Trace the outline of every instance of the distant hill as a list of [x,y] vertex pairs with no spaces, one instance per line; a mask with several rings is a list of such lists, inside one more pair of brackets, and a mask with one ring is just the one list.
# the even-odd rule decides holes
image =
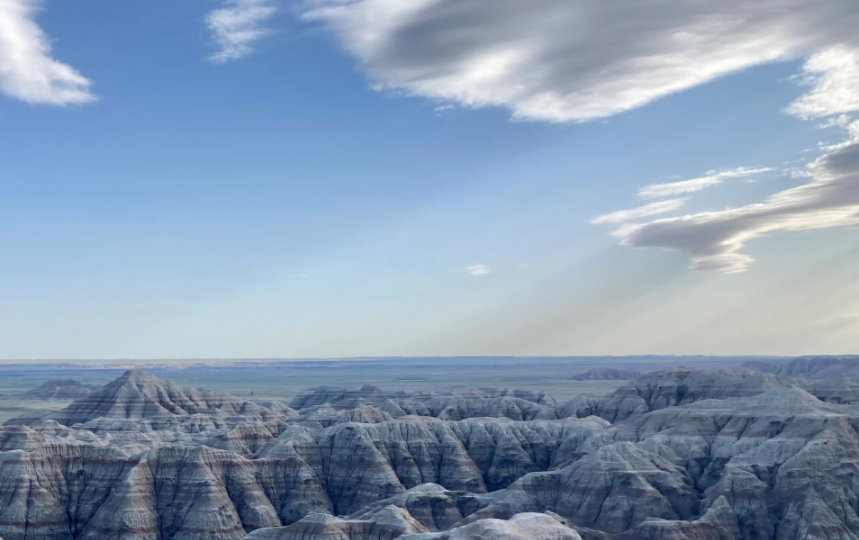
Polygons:
[[31,399],[52,400],[52,399],[63,400],[72,400],[86,397],[100,386],[85,384],[73,379],[52,379],[24,393],[24,397]]
[[619,369],[611,368],[599,368],[590,370],[571,376],[569,380],[583,381],[596,380],[631,380],[641,376],[643,372],[638,370]]
[[825,356],[823,357],[801,357],[786,363],[779,363],[764,361],[754,361],[746,362],[743,366],[763,372],[792,377],[798,377],[812,380],[833,379],[859,379],[859,356]]

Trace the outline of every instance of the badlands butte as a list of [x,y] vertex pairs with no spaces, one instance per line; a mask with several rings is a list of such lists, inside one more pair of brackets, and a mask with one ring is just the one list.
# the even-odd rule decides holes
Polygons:
[[859,370],[858,360],[832,358],[711,370],[674,368],[641,375],[605,397],[579,396],[562,404],[545,394],[513,390],[446,393],[391,393],[370,386],[354,389],[322,387],[305,392],[289,402],[256,401],[181,386],[140,371],[129,371],[104,387],[86,388],[73,381],[55,381],[37,390],[37,394],[81,396],[63,410],[11,419],[0,430],[0,535],[4,540],[133,539],[431,540],[492,538],[542,540],[581,539],[859,539],[859,383],[850,382]]

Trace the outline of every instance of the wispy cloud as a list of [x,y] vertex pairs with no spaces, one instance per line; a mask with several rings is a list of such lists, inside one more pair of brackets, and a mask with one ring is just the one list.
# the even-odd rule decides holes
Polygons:
[[90,91],[91,82],[71,67],[52,58],[50,40],[34,20],[37,4],[32,0],[0,0],[0,91],[8,96],[34,104],[65,105],[86,103],[97,99]]
[[263,23],[274,15],[277,10],[268,0],[227,0],[222,7],[208,13],[206,17],[207,26],[212,33],[219,50],[209,57],[210,61],[217,63],[222,63],[242,58],[252,53],[254,43],[268,34],[268,30],[263,27]]
[[657,247],[684,251],[690,253],[693,269],[712,270],[730,273],[745,271],[753,261],[753,257],[743,251],[749,241],[772,233],[854,226],[859,225],[859,121],[855,121],[850,127],[848,139],[830,148],[828,152],[810,164],[806,170],[809,181],[805,184],[776,193],[759,202],[725,210],[704,212],[681,217],[659,219],[648,223],[623,226],[614,233],[624,244],[639,247]]
[[[613,116],[738,71],[771,62],[805,58],[799,80],[810,88],[785,111],[804,119],[825,119],[825,124],[846,125],[853,135],[845,142],[824,150],[824,154],[803,172],[811,179],[803,185],[737,208],[656,219],[645,223],[625,223],[676,210],[684,200],[675,198],[598,216],[593,223],[623,223],[615,233],[627,245],[676,249],[691,253],[693,268],[733,272],[745,270],[753,259],[743,250],[750,239],[777,232],[856,225],[859,213],[859,126],[850,115],[859,109],[859,14],[854,0],[780,0],[660,3],[643,0],[608,2],[601,0],[414,0],[307,0],[304,18],[323,23],[362,64],[378,90],[397,89],[407,94],[470,107],[506,107],[514,118],[555,122],[578,122]],[[694,194],[728,179],[768,172],[769,168],[740,168],[642,188],[637,195],[648,199]]]
[[719,171],[709,171],[705,176],[674,182],[653,184],[645,186],[638,190],[638,196],[644,198],[660,198],[692,193],[701,191],[707,188],[721,183],[726,179],[749,177],[754,175],[774,171],[770,167],[758,168],[739,167],[734,169]]
[[[859,225],[859,121],[854,118],[859,110],[859,50],[836,46],[812,55],[803,66],[803,80],[811,89],[790,105],[786,112],[807,119],[824,118],[823,127],[841,127],[847,134],[842,142],[821,146],[823,154],[803,169],[793,169],[793,175],[810,179],[805,184],[778,192],[760,201],[729,209],[703,212],[679,217],[658,219],[650,222],[623,226],[614,232],[623,244],[639,247],[656,247],[684,251],[691,255],[691,268],[732,273],[746,271],[755,258],[745,252],[748,241],[775,233],[845,227]],[[649,186],[641,191],[656,196],[676,192],[677,184],[664,184],[660,186]],[[713,184],[714,179],[703,177],[687,187]]]
[[[805,63],[802,70],[802,81],[811,87],[810,91],[791,104],[786,111],[801,118],[809,119],[832,116],[859,110],[859,49],[839,45],[822,51],[811,56]],[[834,121],[844,122],[843,117]]]
[[604,214],[593,219],[590,223],[595,224],[619,223],[666,213],[673,211],[681,207],[685,202],[686,198],[676,198],[663,201],[659,201],[630,209],[620,210]]
[[465,268],[466,272],[470,275],[475,276],[485,276],[491,274],[492,270],[489,266],[481,264],[475,264],[477,265],[472,265]]
[[[499,106],[509,109],[515,118],[556,122],[583,121],[615,115],[751,66],[812,56],[805,70],[825,87],[836,83],[849,90],[848,80],[835,80],[829,67],[845,57],[840,51],[859,48],[859,11],[854,0],[740,0],[675,2],[580,0],[412,0],[307,0],[304,17],[319,22],[334,32],[346,49],[359,59],[378,89],[399,89],[408,94],[474,107]],[[818,107],[831,109],[837,105],[811,96],[791,109],[796,114],[815,115]]]
[[719,184],[730,178],[745,178],[754,175],[773,171],[772,167],[759,167],[755,168],[745,167],[739,167],[723,171],[708,171],[706,175],[677,182],[668,182],[661,184],[651,184],[638,190],[638,196],[647,199],[657,199],[663,197],[671,197],[688,193],[694,193]]

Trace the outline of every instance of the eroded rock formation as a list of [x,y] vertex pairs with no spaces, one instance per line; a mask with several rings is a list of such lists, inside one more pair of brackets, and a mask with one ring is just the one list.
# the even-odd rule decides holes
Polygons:
[[367,387],[356,390],[318,388],[295,399],[290,406],[275,402],[262,403],[183,387],[134,370],[54,414],[12,421],[0,430],[0,535],[7,540],[120,538],[127,539],[342,539],[347,540],[508,538],[513,539],[740,539],[859,538],[859,409],[850,404],[849,394],[788,377],[746,369],[707,371],[679,368],[645,375],[603,398],[581,397],[559,406],[548,396],[524,392],[484,390],[453,394],[405,395]]
[[85,384],[73,379],[52,379],[24,393],[24,397],[30,399],[55,400],[74,400],[82,398],[88,395],[99,388],[97,385]]

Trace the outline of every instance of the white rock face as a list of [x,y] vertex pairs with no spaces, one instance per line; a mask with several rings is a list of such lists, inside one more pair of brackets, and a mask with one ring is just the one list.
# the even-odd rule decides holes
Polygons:
[[522,513],[512,516],[509,520],[489,519],[482,519],[470,524],[459,527],[443,532],[403,536],[401,540],[476,540],[487,539],[512,540],[581,540],[581,536],[577,532],[562,524],[549,515],[541,513]]
[[368,387],[350,391],[317,389],[297,398],[291,405],[260,403],[180,386],[134,371],[43,419],[20,419],[0,428],[0,535],[7,540],[175,539],[179,540],[260,538],[357,540],[506,538],[513,539],[859,539],[859,407],[844,402],[844,396],[797,379],[743,369],[704,371],[683,368],[648,374],[603,398],[581,399],[559,406],[548,396],[524,392],[483,390],[452,395],[428,394],[417,397]]
[[592,415],[599,416],[613,422],[620,421],[632,416],[667,407],[682,405],[705,399],[720,399],[755,395],[770,389],[799,385],[807,387],[807,382],[745,368],[732,368],[713,371],[679,367],[646,374],[623,386],[610,395],[602,397],[580,396],[563,405],[558,412],[558,416],[586,417]]
[[247,536],[247,540],[301,540],[324,539],[363,540],[392,540],[396,538],[403,538],[412,534],[426,532],[425,528],[410,516],[408,512],[391,504],[374,513],[364,520],[342,519],[324,513],[312,514],[289,526],[265,529],[260,529]]
[[514,420],[548,419],[555,418],[555,400],[546,394],[512,390],[500,390],[484,389],[450,395],[426,394],[409,395],[402,392],[386,393],[374,386],[365,386],[358,390],[332,387],[320,387],[295,398],[290,404],[292,408],[305,410],[324,405],[334,410],[345,411],[352,411],[369,406],[388,415],[392,418],[409,415],[430,416],[445,420],[459,420],[477,417],[505,417]]

